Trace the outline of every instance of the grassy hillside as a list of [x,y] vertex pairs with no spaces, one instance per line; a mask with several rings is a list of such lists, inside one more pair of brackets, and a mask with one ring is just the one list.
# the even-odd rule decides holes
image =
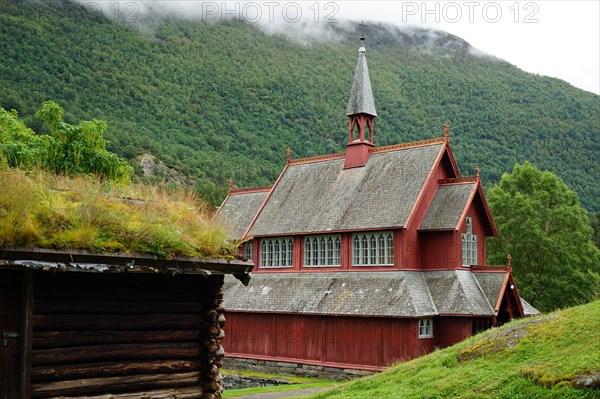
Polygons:
[[[217,203],[226,191],[228,177],[233,177],[237,186],[272,184],[284,163],[286,146],[292,147],[294,158],[343,151],[346,138],[345,109],[357,56],[357,32],[349,32],[334,24],[328,28],[335,41],[311,40],[305,45],[280,35],[266,35],[250,24],[231,22],[216,24],[139,16],[140,24],[120,24],[71,3],[57,1],[40,3],[5,1],[0,6],[0,107],[16,109],[36,131],[42,131],[40,122],[32,116],[44,100],[55,100],[67,111],[66,122],[96,118],[108,121],[107,137],[113,144],[108,148],[131,160],[147,152],[159,158],[169,167],[192,177],[206,198]],[[503,172],[510,171],[515,163],[530,160],[539,168],[553,171],[578,193],[588,210],[600,211],[600,185],[600,97],[573,87],[562,81],[526,73],[503,61],[476,55],[465,41],[447,34],[421,30],[407,31],[371,24],[368,33],[368,58],[378,113],[376,124],[376,144],[382,145],[442,135],[442,122],[450,120],[453,148],[463,173],[472,173],[479,163],[486,184],[497,182]]]
[[312,397],[313,399],[416,398],[444,398],[495,398],[518,399],[555,398],[592,399],[600,396],[600,300],[592,303],[532,319],[519,320],[497,329],[489,330],[454,346],[406,363],[395,366],[380,374],[354,381],[335,389]]

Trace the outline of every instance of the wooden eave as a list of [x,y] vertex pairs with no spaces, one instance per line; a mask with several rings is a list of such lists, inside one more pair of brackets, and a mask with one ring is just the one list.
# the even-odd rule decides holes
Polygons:
[[[13,249],[1,248],[0,253],[0,267],[41,269],[58,272],[127,273],[153,273],[176,274],[200,274],[209,275],[213,273],[224,274],[231,274],[245,284],[249,281],[249,274],[253,268],[253,262],[237,260],[198,258],[175,258],[171,259],[159,258],[150,255],[138,254],[133,255],[123,254],[94,254],[86,251],[74,250],[67,252],[34,248],[19,248]],[[27,261],[40,263],[24,266],[23,263]],[[57,263],[51,266],[43,263]],[[14,263],[20,261],[18,265]]]

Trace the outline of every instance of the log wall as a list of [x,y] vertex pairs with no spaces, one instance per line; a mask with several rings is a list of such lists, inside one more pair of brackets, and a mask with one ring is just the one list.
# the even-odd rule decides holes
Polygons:
[[37,272],[34,278],[35,296],[33,312],[32,375],[31,398],[65,397],[130,398],[196,398],[207,399],[220,398],[222,391],[220,368],[223,352],[220,342],[223,337],[222,276],[178,275],[63,273]]

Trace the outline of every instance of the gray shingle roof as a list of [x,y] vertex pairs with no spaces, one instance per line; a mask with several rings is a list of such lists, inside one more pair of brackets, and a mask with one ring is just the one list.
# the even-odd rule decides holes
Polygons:
[[359,54],[353,82],[347,107],[346,114],[349,115],[364,113],[377,116],[371,85],[366,57],[366,52],[363,46],[359,50]]
[[261,191],[257,192],[251,192],[231,193],[222,206],[217,216],[218,220],[222,222],[228,227],[228,239],[240,239],[248,227],[268,194],[268,191]]
[[541,312],[530,304],[524,299],[521,297],[520,299],[523,306],[524,314],[526,316],[532,316],[539,315],[542,313]]
[[437,191],[423,219],[420,230],[433,230],[456,229],[461,215],[467,205],[467,202],[476,184],[475,182],[472,183],[465,183],[439,186]]
[[490,304],[494,309],[498,300],[502,288],[502,284],[506,276],[506,272],[502,271],[492,271],[484,273],[478,272],[474,273],[477,280],[486,297],[490,298]]
[[[439,314],[489,315],[494,316],[495,312],[484,292],[480,287],[475,277],[471,271],[467,270],[458,270],[454,271],[447,271],[425,272],[425,278],[435,305]],[[494,305],[497,300],[493,299]],[[502,284],[502,280],[498,283]]]
[[344,159],[338,159],[308,163],[291,164],[281,177],[249,233],[253,236],[290,234],[365,229],[383,229],[404,226],[429,173],[442,147],[442,143],[372,154],[364,167],[347,169],[343,169]]
[[[445,314],[492,316],[496,313],[489,304],[498,298],[488,300],[479,286],[475,277],[485,272],[457,271],[423,271],[355,272],[285,273],[254,273],[248,288],[226,276],[224,302],[226,310],[235,311],[317,314],[329,314],[359,316],[424,317]],[[504,278],[494,280],[501,285]]]

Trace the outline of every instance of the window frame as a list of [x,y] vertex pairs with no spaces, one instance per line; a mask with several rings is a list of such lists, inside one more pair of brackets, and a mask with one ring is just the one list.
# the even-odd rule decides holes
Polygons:
[[351,239],[352,251],[352,256],[351,263],[353,267],[367,267],[390,266],[394,266],[394,235],[393,231],[373,231],[365,232],[353,233]]
[[465,266],[476,265],[478,261],[478,242],[477,235],[473,233],[473,224],[472,217],[467,216],[465,221],[466,227],[466,232],[461,234],[462,263],[464,267]]
[[310,235],[304,236],[304,248],[303,267],[308,268],[317,268],[321,267],[332,268],[341,267],[341,234],[328,234],[326,235]]
[[293,268],[293,237],[266,237],[260,239],[259,260],[259,268],[264,269],[274,269]]
[[433,338],[433,319],[431,318],[421,318],[423,319],[419,319],[418,325],[419,333],[418,338],[421,339],[428,339]]
[[254,249],[254,240],[250,240],[243,244],[244,246],[244,256],[248,259],[252,261],[253,261]]

